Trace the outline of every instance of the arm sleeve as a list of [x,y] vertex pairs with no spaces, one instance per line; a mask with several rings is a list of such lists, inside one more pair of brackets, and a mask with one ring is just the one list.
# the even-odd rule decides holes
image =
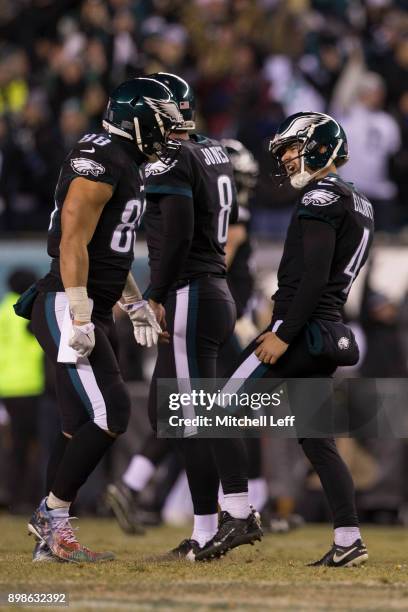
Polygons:
[[233,197],[230,216],[229,219],[229,224],[233,225],[238,223],[241,222],[239,211],[240,213],[240,211],[237,200],[237,193],[236,188],[234,182],[233,185]]
[[316,218],[301,218],[301,224],[303,244],[304,270],[300,284],[282,324],[277,331],[277,335],[280,339],[289,344],[301,330],[313,313],[318,303],[322,293],[328,281],[336,242],[336,232],[332,225]]
[[171,285],[177,280],[184,267],[192,241],[194,229],[194,210],[192,198],[184,196],[164,195],[159,201],[162,218],[162,246],[160,256],[159,272],[148,293],[148,297],[157,302],[163,302]]

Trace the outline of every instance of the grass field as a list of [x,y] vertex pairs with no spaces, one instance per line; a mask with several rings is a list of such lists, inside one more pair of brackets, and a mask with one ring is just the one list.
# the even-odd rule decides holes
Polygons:
[[[33,540],[26,535],[24,520],[0,516],[0,592],[20,591],[29,592],[68,592],[70,600],[69,609],[84,611],[90,610],[147,611],[216,611],[220,610],[253,611],[271,610],[282,611],[408,610],[408,532],[401,528],[365,528],[364,533],[371,559],[365,567],[345,569],[308,568],[303,564],[322,555],[330,544],[330,530],[326,527],[307,527],[287,535],[267,535],[261,544],[252,547],[246,546],[236,550],[220,561],[207,564],[193,564],[186,562],[153,562],[146,560],[147,556],[165,551],[178,543],[189,531],[166,527],[151,530],[147,536],[130,538],[121,533],[115,523],[109,520],[80,520],[80,538],[83,543],[100,550],[109,549],[117,553],[117,561],[100,565],[31,564],[31,553]],[[3,606],[1,610],[17,608]]]

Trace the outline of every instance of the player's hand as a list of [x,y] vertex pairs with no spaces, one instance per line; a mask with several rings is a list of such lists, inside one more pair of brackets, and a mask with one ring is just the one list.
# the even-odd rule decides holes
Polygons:
[[135,338],[137,343],[143,346],[151,347],[157,343],[160,335],[162,335],[162,330],[150,305],[144,300],[139,300],[141,301],[125,304],[120,302],[118,303],[121,308],[128,313],[133,325]]
[[259,336],[256,341],[259,345],[255,352],[256,355],[261,362],[273,365],[286,351],[289,345],[276,336],[275,332],[267,332]]
[[166,314],[164,306],[160,303],[153,301],[155,300],[149,299],[149,304],[153,311],[159,324],[160,324],[163,329],[167,328],[166,318]]
[[95,345],[94,325],[92,322],[84,323],[73,321],[72,330],[72,334],[68,344],[72,348],[76,351],[79,357],[88,357],[92,351]]

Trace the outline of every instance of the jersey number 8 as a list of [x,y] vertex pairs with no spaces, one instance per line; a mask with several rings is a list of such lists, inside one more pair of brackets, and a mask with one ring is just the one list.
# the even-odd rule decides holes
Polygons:
[[120,253],[128,253],[132,248],[134,244],[135,227],[138,223],[144,211],[144,207],[142,201],[138,199],[132,199],[127,202],[121,216],[122,223],[119,224],[114,231],[111,242],[111,249]]
[[233,191],[230,177],[226,175],[220,175],[217,181],[217,185],[219,198],[220,210],[218,218],[218,240],[220,244],[225,244],[227,240],[228,228],[228,222],[233,200]]

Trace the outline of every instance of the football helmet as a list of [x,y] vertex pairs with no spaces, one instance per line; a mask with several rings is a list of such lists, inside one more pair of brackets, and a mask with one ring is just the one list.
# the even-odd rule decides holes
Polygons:
[[173,95],[183,118],[183,122],[182,126],[175,129],[175,131],[188,131],[195,130],[195,99],[193,91],[187,82],[180,77],[174,74],[163,72],[160,72],[149,75],[149,77],[159,81],[169,88]]
[[178,145],[168,139],[168,134],[183,123],[183,118],[171,91],[162,83],[152,78],[141,77],[128,80],[117,87],[110,96],[103,121],[103,127],[110,133],[134,142],[140,152],[146,157],[155,156],[167,158],[172,150]]
[[[301,112],[290,116],[280,125],[274,138],[270,141],[269,148],[271,154],[279,169],[278,176],[289,179],[294,188],[301,189],[322,170],[329,167],[333,162],[338,167],[347,162],[348,158],[348,148],[346,135],[340,124],[334,119],[326,114],[315,112]],[[299,157],[301,161],[301,168],[299,172],[288,174],[281,160],[285,148],[297,143],[299,147]]]
[[225,138],[220,141],[220,142],[226,150],[232,164],[234,171],[234,177],[237,190],[237,201],[240,206],[248,206],[250,200],[255,189],[259,172],[259,167],[258,163],[251,152],[238,140]]

